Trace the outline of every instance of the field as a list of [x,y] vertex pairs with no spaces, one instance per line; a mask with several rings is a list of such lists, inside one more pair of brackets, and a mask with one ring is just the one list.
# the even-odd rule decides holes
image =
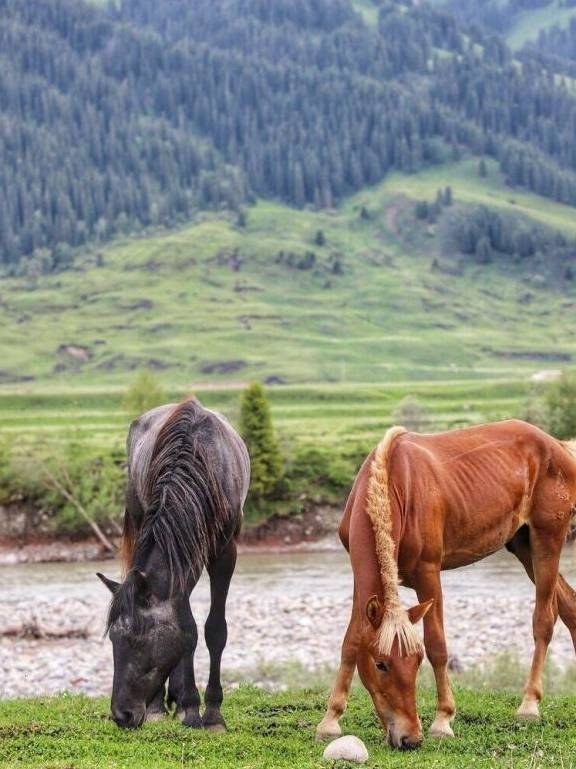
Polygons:
[[[126,384],[138,368],[149,366],[167,388],[259,379],[291,384],[364,382],[387,386],[393,383],[448,380],[522,379],[575,353],[576,341],[570,318],[574,297],[535,284],[528,275],[505,275],[497,267],[467,267],[462,275],[450,275],[430,269],[439,246],[431,232],[410,233],[402,223],[416,198],[433,199],[437,188],[450,184],[456,201],[476,201],[524,212],[570,233],[576,230],[571,210],[534,196],[505,189],[494,167],[486,180],[475,176],[476,161],[467,161],[410,177],[395,175],[379,186],[354,196],[335,212],[296,211],[268,201],[248,209],[246,227],[239,227],[227,217],[206,215],[178,232],[131,239],[83,257],[74,270],[38,278],[4,279],[0,285],[0,380],[10,390],[40,392]],[[288,254],[299,260],[309,251],[316,256],[313,270],[288,265]],[[324,245],[315,243],[321,230]]]
[[[380,386],[348,384],[271,387],[267,389],[274,426],[282,444],[288,449],[295,445],[327,448],[343,453],[360,448],[363,452],[375,444],[394,421],[395,413],[407,393],[426,409],[430,418],[429,429],[440,429],[519,415],[530,397],[530,383],[499,379],[485,382],[400,382]],[[15,441],[23,451],[40,450],[47,454],[56,448],[72,443],[78,443],[101,450],[122,449],[130,418],[122,406],[123,387],[100,390],[80,388],[68,392],[47,390],[37,393],[0,393],[0,416],[2,435]],[[240,392],[238,388],[199,388],[193,390],[205,406],[220,410],[234,423],[238,423]],[[177,400],[188,393],[186,389],[167,391],[167,398]]]
[[[217,769],[252,769],[256,767],[299,769],[328,766],[321,758],[323,746],[314,741],[314,729],[323,712],[327,692],[318,690],[295,690],[272,694],[250,687],[242,687],[227,696],[223,711],[229,726],[229,733],[221,735],[185,730],[178,722],[170,721],[145,725],[139,732],[121,732],[108,718],[108,701],[68,696],[26,701],[5,701],[0,703],[0,766],[13,769],[30,767],[46,769],[117,769],[124,767],[153,768],[198,766]],[[365,767],[436,767],[445,769],[503,767],[518,769],[543,769],[550,766],[571,769],[575,766],[576,708],[574,698],[562,697],[550,698],[543,707],[543,717],[540,723],[519,723],[513,718],[518,696],[507,693],[462,688],[455,691],[459,709],[455,727],[457,736],[455,740],[436,741],[428,737],[419,751],[406,753],[388,749],[366,692],[354,689],[348,711],[343,720],[344,733],[354,733],[366,743],[370,757]],[[433,690],[425,689],[421,694],[419,705],[425,729],[431,721],[434,704]],[[342,762],[339,767],[353,766]]]

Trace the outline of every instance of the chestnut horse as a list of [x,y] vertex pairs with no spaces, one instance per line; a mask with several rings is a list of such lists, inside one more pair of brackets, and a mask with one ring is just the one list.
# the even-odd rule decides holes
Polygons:
[[[150,410],[131,424],[127,442],[129,471],[123,541],[125,580],[120,584],[98,574],[113,595],[108,618],[108,631],[113,645],[114,669],[111,709],[112,719],[120,726],[133,728],[167,713],[165,685],[168,679],[167,705],[173,705],[184,725],[222,731],[226,726],[220,711],[223,696],[220,678],[221,657],[227,640],[225,609],[227,596],[236,561],[236,541],[242,521],[242,509],[248,488],[250,469],[248,453],[240,437],[222,415],[202,407],[194,397],[179,404],[170,404]],[[209,678],[205,694],[205,712],[200,716],[200,698],[194,675],[194,656],[198,634],[188,598],[205,567],[209,575],[211,605],[204,632],[210,658]]]
[[[455,714],[455,703],[448,680],[440,571],[471,564],[505,547],[519,559],[536,588],[533,628],[535,650],[518,717],[538,719],[544,660],[558,613],[570,632],[576,650],[576,594],[559,573],[559,561],[576,501],[576,443],[556,440],[538,428],[517,419],[436,434],[418,434],[392,427],[363,463],[349,496],[338,534],[350,555],[354,578],[352,615],[342,644],[341,663],[324,717],[317,729],[318,738],[341,735],[339,720],[346,707],[348,692],[355,667],[372,698],[391,745],[400,748],[416,748],[422,743],[422,726],[416,710],[416,676],[425,651],[412,623],[424,618],[424,646],[435,675],[438,707],[429,733],[434,736],[454,736],[450,724]],[[398,592],[398,581],[415,590],[420,603],[407,611],[401,607]]]

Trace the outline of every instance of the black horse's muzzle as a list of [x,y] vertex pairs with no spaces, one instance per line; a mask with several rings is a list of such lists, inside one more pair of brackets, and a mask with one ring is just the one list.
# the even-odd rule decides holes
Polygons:
[[111,716],[112,720],[121,728],[137,728],[141,726],[144,721],[146,710],[140,710],[135,711],[125,710],[120,710],[112,707]]

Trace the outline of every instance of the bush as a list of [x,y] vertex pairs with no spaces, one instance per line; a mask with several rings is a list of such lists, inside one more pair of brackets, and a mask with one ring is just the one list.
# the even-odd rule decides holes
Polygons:
[[547,422],[546,426],[549,432],[556,437],[563,440],[576,438],[576,372],[565,372],[555,383],[551,384],[546,396]]
[[393,422],[402,426],[411,431],[420,432],[429,427],[431,420],[430,415],[426,408],[415,398],[411,396],[406,396],[399,404],[392,414]]
[[136,378],[125,394],[122,403],[124,409],[128,412],[131,417],[136,417],[149,410],[166,402],[166,397],[164,392],[153,373],[148,369],[143,369],[138,374]]

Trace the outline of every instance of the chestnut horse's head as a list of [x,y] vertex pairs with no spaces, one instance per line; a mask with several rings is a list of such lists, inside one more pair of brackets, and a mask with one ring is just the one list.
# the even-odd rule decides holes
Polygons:
[[382,603],[377,596],[372,596],[366,604],[366,620],[362,625],[361,637],[357,660],[357,667],[361,680],[371,696],[380,720],[387,730],[389,745],[402,749],[418,748],[422,741],[422,730],[416,707],[416,678],[423,656],[422,644],[411,627],[424,616],[432,604],[433,599],[391,616],[386,614]]

